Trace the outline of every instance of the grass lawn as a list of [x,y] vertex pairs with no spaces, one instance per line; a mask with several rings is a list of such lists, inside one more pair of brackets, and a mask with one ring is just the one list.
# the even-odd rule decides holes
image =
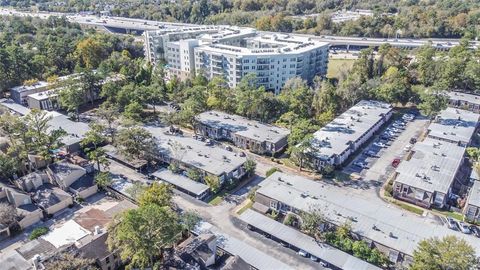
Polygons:
[[330,57],[328,65],[327,77],[330,78],[334,78],[338,77],[340,70],[346,70],[350,69],[353,65],[355,59],[331,59]]
[[434,209],[432,209],[433,212],[446,216],[451,217],[458,220],[463,220],[463,214],[451,211],[445,211]]
[[218,193],[213,197],[212,197],[208,203],[211,205],[215,206],[220,204],[223,200],[224,196],[227,195],[228,190],[224,189]]
[[248,199],[249,200],[247,204],[243,206],[240,210],[237,211],[237,214],[240,215],[248,209],[250,209],[252,206],[254,202]]
[[335,180],[340,182],[349,181],[351,180],[351,178],[349,174],[345,173],[342,171],[336,171],[335,170],[334,175]]
[[396,200],[391,203],[393,203],[401,208],[419,215],[422,215],[424,211],[424,210],[415,206],[404,203],[397,200]]

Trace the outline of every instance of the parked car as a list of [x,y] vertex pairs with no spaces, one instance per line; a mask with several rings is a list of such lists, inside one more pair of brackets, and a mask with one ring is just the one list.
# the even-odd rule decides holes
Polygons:
[[469,227],[466,223],[462,222],[457,223],[459,224],[460,229],[462,233],[466,234],[470,234],[471,232],[470,228]]
[[316,256],[312,255],[311,254],[310,258],[312,261],[317,262],[318,260],[318,258]]
[[452,229],[453,230],[457,230],[459,229],[458,226],[457,222],[452,218],[451,217],[447,217],[446,220],[447,220],[447,224],[448,228]]
[[480,238],[480,229],[476,226],[472,225],[468,228],[470,228],[470,230],[475,236]]
[[409,140],[410,144],[415,144],[417,141],[417,139],[413,137],[409,139],[411,140],[410,141]]
[[377,155],[374,151],[370,150],[369,150],[365,152],[365,156],[366,155],[370,157],[377,157]]
[[404,148],[405,151],[410,151],[412,147],[412,145],[406,145]]
[[416,115],[410,114],[406,114],[402,116],[402,119],[407,121],[411,121],[414,120],[415,116]]
[[369,166],[365,163],[360,161],[357,161],[352,164],[363,169],[369,168],[367,167]]
[[304,257],[308,257],[309,254],[305,251],[300,249],[298,252],[298,254]]
[[392,126],[397,129],[400,130],[406,129],[405,128],[405,127],[401,125],[397,124],[394,123]]
[[399,158],[397,158],[393,160],[392,163],[391,163],[394,168],[397,168],[399,164],[401,161]]
[[391,140],[392,138],[388,132],[385,132],[381,134],[380,137],[381,139],[386,140]]
[[373,145],[379,147],[383,148],[387,147],[385,143],[381,142],[377,142],[373,143]]
[[396,124],[402,126],[406,126],[406,123],[404,121],[400,120],[396,120],[395,122],[394,120],[394,124]]

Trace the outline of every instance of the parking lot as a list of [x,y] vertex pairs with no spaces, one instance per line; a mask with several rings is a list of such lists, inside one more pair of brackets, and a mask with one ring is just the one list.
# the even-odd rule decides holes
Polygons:
[[362,150],[348,165],[344,167],[343,172],[357,179],[352,185],[365,189],[380,187],[386,179],[394,170],[392,163],[395,159],[401,161],[405,155],[410,149],[410,142],[411,138],[418,138],[425,129],[429,122],[429,120],[419,116],[411,121],[404,121],[406,127],[397,129],[397,132],[391,132],[388,139],[384,136],[387,129],[392,128],[395,121],[392,121],[376,134],[372,140]]

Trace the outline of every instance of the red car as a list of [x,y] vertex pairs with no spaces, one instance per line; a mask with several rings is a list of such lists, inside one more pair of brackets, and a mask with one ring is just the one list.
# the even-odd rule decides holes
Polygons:
[[393,163],[391,163],[394,168],[397,168],[401,160],[398,158],[395,159],[391,162]]

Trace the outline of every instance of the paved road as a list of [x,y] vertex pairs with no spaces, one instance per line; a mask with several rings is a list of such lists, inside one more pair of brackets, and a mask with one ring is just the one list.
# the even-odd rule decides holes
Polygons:
[[245,243],[265,252],[271,256],[291,266],[296,269],[321,269],[319,264],[311,261],[298,255],[293,251],[280,245],[269,239],[265,238],[259,234],[249,231],[244,223],[238,220],[233,212],[237,204],[233,202],[224,201],[220,205],[212,206],[194,199],[186,195],[178,193],[174,198],[174,201],[181,209],[194,211],[206,221],[216,226],[225,233],[243,241]]

